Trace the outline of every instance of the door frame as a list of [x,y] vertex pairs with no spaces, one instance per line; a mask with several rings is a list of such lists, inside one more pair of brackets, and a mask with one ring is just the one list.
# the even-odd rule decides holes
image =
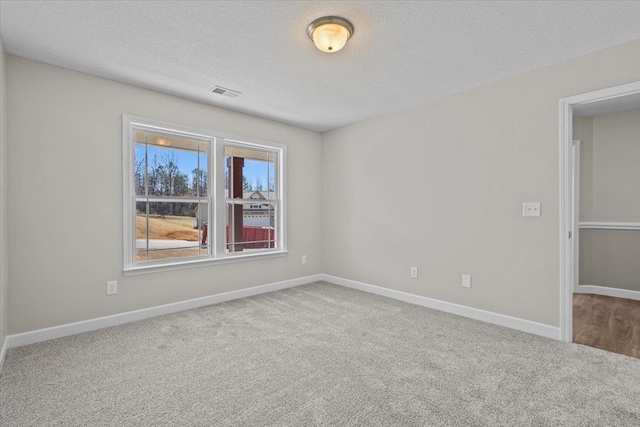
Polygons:
[[580,140],[573,140],[572,145],[571,160],[570,158],[571,167],[572,207],[571,211],[572,223],[572,233],[571,237],[572,245],[572,267],[573,271],[572,284],[573,293],[577,293],[579,286],[579,262],[580,216]]
[[640,81],[627,84],[576,95],[560,99],[559,103],[560,117],[560,234],[560,330],[561,341],[573,342],[573,296],[575,283],[577,276],[578,247],[576,239],[571,238],[577,235],[579,225],[577,215],[574,215],[574,205],[579,200],[574,193],[573,180],[574,171],[572,166],[574,145],[573,140],[573,106],[615,98],[640,92]]

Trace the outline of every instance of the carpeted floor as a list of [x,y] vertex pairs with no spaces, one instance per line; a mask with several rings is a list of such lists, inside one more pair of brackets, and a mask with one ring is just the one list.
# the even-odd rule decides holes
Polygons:
[[640,425],[640,360],[574,344],[568,344],[321,282],[10,350],[0,377],[0,426],[89,426],[322,425],[579,426],[596,425],[625,426]]

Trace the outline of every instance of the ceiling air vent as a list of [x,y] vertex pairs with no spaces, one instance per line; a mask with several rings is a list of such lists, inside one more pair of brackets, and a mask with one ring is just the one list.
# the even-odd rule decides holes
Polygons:
[[241,94],[241,92],[233,90],[219,86],[216,85],[212,90],[211,88],[211,92],[216,94],[225,96],[230,97],[236,97]]

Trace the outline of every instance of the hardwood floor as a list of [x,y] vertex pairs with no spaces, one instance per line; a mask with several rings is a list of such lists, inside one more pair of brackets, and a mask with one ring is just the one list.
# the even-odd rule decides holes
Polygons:
[[574,294],[573,303],[573,339],[575,343],[581,344],[634,357],[640,358],[640,301],[589,294]]

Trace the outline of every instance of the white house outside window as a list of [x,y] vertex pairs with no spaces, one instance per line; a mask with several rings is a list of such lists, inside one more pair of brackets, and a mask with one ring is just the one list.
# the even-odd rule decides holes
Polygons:
[[125,272],[159,270],[188,265],[285,253],[283,186],[284,147],[276,144],[257,142],[212,132],[192,129],[124,116],[124,211]]

